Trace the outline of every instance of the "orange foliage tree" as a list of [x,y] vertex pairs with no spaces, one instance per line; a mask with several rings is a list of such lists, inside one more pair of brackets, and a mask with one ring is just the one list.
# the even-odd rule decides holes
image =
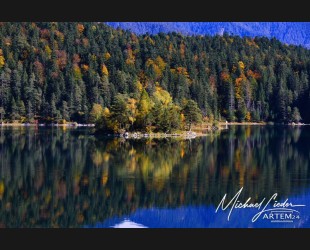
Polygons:
[[63,50],[57,50],[56,53],[57,58],[57,62],[59,69],[62,69],[60,70],[64,69],[67,63],[67,55],[65,51]]
[[82,34],[85,28],[84,29],[84,25],[80,24],[77,24],[77,29],[80,34]]
[[43,85],[45,79],[44,74],[44,67],[40,61],[36,60],[34,63],[34,67],[35,73],[37,77],[38,83],[42,85]]
[[103,75],[108,76],[109,74],[108,70],[106,66],[106,65],[103,64],[101,68],[101,71]]

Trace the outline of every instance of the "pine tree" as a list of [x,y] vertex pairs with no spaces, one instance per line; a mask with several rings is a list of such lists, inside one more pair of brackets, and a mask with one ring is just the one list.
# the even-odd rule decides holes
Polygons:
[[111,108],[111,117],[110,115],[111,120],[115,125],[114,129],[116,133],[127,129],[129,124],[128,116],[127,111],[127,107],[125,99],[123,95],[121,94],[117,94],[119,95],[116,95],[112,105]]
[[157,131],[161,130],[161,124],[166,117],[164,117],[164,108],[162,104],[158,101],[154,103],[154,105],[151,112],[152,112],[153,120],[153,124],[155,127],[155,132],[159,132]]
[[4,116],[7,112],[9,107],[8,107],[10,95],[10,90],[9,86],[11,79],[11,71],[9,68],[5,67],[3,71],[2,69],[0,72],[0,107],[2,108],[1,111],[1,121],[3,120]]
[[234,92],[233,85],[231,84],[229,84],[229,89],[228,100],[227,104],[228,102],[228,117],[227,115],[228,121],[230,121],[231,122],[235,120],[235,103]]
[[187,104],[186,102],[184,109],[183,107],[183,112],[185,117],[187,126],[189,131],[191,131],[192,125],[193,124],[195,124],[201,122],[202,118],[201,112],[196,102],[192,100],[187,100]]
[[61,111],[61,115],[63,119],[65,119],[67,121],[71,120],[70,119],[70,115],[68,105],[66,101],[62,101]]
[[21,100],[18,102],[18,114],[19,112],[20,116],[25,117],[26,114],[26,110],[24,102]]
[[15,99],[13,96],[11,103],[11,118],[12,120],[16,120],[20,118],[18,107],[16,103]]
[[6,113],[3,107],[0,106],[0,121],[2,124],[4,116]]
[[301,116],[297,107],[294,107],[292,115],[292,120],[297,123],[298,123],[302,120]]
[[33,114],[33,109],[32,104],[30,100],[29,101],[28,99],[26,108],[27,112],[26,110],[27,114],[27,121],[31,123],[33,120],[34,115]]
[[111,103],[112,95],[111,97],[110,84],[107,76],[103,76],[102,79],[102,81],[100,81],[99,89],[102,97],[103,98],[103,102],[102,105],[109,107]]
[[51,118],[54,118],[52,119],[56,118],[57,114],[56,102],[55,99],[56,99],[54,94],[53,93],[51,98],[50,105],[50,114]]

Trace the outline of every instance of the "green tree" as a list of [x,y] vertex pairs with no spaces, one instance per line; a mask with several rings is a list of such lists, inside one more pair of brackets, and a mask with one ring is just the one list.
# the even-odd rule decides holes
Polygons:
[[50,105],[50,115],[52,118],[56,118],[57,112],[56,102],[55,99],[56,99],[54,94],[52,94]]
[[245,121],[247,112],[245,103],[243,99],[238,99],[237,106],[237,108],[236,115],[239,122],[243,122]]
[[20,117],[17,104],[16,103],[15,98],[12,98],[11,107],[11,119],[14,120],[19,119]]
[[94,103],[92,108],[90,112],[90,119],[89,117],[90,122],[94,123],[98,123],[102,122],[103,112],[104,111],[102,106],[99,104]]
[[122,94],[118,94],[116,95],[111,107],[111,114],[110,118],[113,125],[112,124],[114,132],[119,132],[127,129],[129,124],[128,113],[127,106],[125,98]]
[[182,111],[185,117],[187,126],[190,131],[191,131],[192,125],[198,123],[202,121],[202,116],[201,111],[198,106],[196,102],[192,100],[187,100],[187,101]]
[[152,124],[155,128],[155,132],[162,130],[162,128],[161,126],[164,121],[166,117],[164,115],[164,107],[162,103],[158,101],[156,101],[152,109],[152,115],[153,119]]
[[101,93],[101,96],[103,100],[102,103],[102,105],[109,107],[111,103],[111,94],[110,85],[109,81],[108,76],[104,76],[103,75],[102,80],[99,81],[99,93]]
[[8,111],[8,107],[10,95],[10,90],[9,86],[11,79],[11,71],[9,68],[5,67],[4,70],[0,71],[0,107],[2,107],[1,118],[1,122],[5,113],[8,113],[5,111]]
[[19,115],[24,117],[26,114],[26,110],[24,102],[21,100],[18,102],[18,113],[21,114]]
[[26,110],[27,108],[27,118],[28,122],[32,122],[33,118],[34,117],[32,104],[30,100],[28,100]]
[[70,119],[70,114],[67,102],[66,101],[62,101],[61,114],[63,119],[66,119],[64,120],[69,121]]
[[180,109],[178,106],[171,104],[166,107],[163,108],[162,120],[161,121],[159,125],[159,131],[169,133],[175,132],[174,131],[179,129],[181,125],[181,120]]
[[298,108],[296,107],[294,107],[292,115],[292,120],[297,123],[299,123],[302,119]]
[[3,107],[0,107],[0,120],[2,124],[4,116],[5,115],[5,111]]

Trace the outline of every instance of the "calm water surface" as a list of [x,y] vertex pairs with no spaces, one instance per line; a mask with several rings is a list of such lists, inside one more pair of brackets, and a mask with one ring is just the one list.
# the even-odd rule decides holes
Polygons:
[[[90,129],[32,128],[0,128],[0,227],[174,227],[200,227],[310,227],[310,127],[262,126],[234,126],[224,131],[205,137],[188,140],[165,139],[157,140],[129,140],[93,136]],[[252,222],[253,217],[259,210],[255,208],[233,209],[228,222],[229,208],[215,212],[224,195],[227,194],[225,205],[243,187],[238,201],[244,202],[251,196],[251,202],[260,202],[265,198],[267,202],[273,194],[277,193],[276,201],[304,205],[284,214],[292,214],[298,218],[286,218],[273,221],[262,216],[257,221]]]

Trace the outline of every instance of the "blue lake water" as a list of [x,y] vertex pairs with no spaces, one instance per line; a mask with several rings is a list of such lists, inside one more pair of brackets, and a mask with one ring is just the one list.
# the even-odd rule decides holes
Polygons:
[[188,206],[171,209],[154,208],[148,209],[139,209],[135,212],[127,216],[115,217],[109,219],[101,223],[100,222],[88,227],[101,228],[310,228],[310,215],[309,211],[310,203],[310,190],[308,189],[302,194],[290,197],[289,200],[296,204],[302,204],[306,206],[298,209],[301,219],[296,219],[291,222],[280,222],[271,222],[271,220],[265,219],[258,219],[255,223],[251,222],[253,217],[258,211],[257,209],[239,210],[233,212],[228,222],[227,218],[230,211],[220,211],[215,214],[216,206]]
[[[128,140],[94,135],[91,129],[31,128],[20,127],[0,129],[0,227],[95,227],[99,228],[116,227],[179,228],[251,228],[256,227],[297,228],[310,227],[310,127],[266,126],[232,126],[228,129],[207,136],[189,140],[163,139]],[[225,195],[224,208],[235,196],[242,189],[234,204],[245,203],[249,197],[248,205],[262,202],[261,208],[234,208],[229,217],[230,207],[216,210]],[[267,210],[253,223],[253,216],[264,209]],[[276,208],[274,204],[284,207]],[[264,207],[270,199],[269,205]]]

